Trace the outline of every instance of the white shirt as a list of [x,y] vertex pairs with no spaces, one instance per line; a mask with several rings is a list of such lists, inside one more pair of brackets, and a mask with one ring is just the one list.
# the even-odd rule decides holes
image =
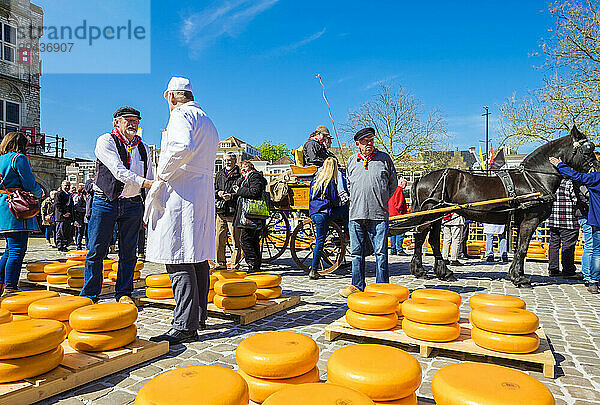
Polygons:
[[[140,155],[137,147],[132,148],[130,155],[131,160],[130,169],[126,168],[122,161],[114,141],[110,132],[100,136],[97,140],[95,154],[98,160],[103,163],[117,180],[125,183],[120,197],[129,198],[139,195],[144,179],[153,180],[152,162],[149,148],[145,143],[141,142],[146,149],[147,157],[147,173],[144,173],[144,163]],[[95,184],[93,187],[95,191],[102,191]]]

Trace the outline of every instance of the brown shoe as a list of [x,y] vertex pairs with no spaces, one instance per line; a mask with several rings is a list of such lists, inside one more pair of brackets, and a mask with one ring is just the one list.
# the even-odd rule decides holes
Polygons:
[[347,287],[339,290],[340,295],[346,298],[350,295],[356,292],[360,292],[360,290],[354,286],[352,285],[351,285]]
[[131,297],[127,296],[123,296],[117,301],[120,303],[128,304],[133,305],[135,306],[135,302],[133,301]]

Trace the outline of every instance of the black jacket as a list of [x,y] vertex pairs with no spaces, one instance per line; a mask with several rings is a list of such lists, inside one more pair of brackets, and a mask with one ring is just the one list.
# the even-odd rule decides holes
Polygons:
[[[56,195],[54,204],[55,214],[55,222],[73,222],[73,202],[71,197],[68,193],[61,189]],[[67,217],[63,216],[68,213],[71,215]]]
[[221,191],[234,195],[233,187],[241,177],[240,168],[236,165],[227,176],[226,168],[223,168],[216,173],[214,183],[215,181],[215,198],[217,202],[217,213],[227,216],[233,216],[236,211],[237,199],[235,197],[228,201],[223,200],[218,194]]
[[303,146],[303,150],[304,162],[306,166],[314,165],[320,167],[323,165],[325,160],[329,157],[336,157],[328,151],[325,145],[313,139],[308,139]]
[[[234,196],[257,200],[262,198],[263,193],[266,189],[267,181],[261,173],[255,170],[249,174],[247,178],[241,177],[236,184],[240,187]],[[240,226],[241,198],[238,198],[236,217],[234,221],[234,226],[238,227]],[[253,221],[260,227],[264,226],[266,220],[257,219]]]

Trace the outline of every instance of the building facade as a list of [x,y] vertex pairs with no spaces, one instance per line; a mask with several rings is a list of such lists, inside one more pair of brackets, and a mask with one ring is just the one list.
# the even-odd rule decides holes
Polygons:
[[70,165],[66,167],[66,179],[72,184],[84,184],[89,179],[93,179],[95,175],[96,163],[93,161],[82,159],[75,159]]
[[216,156],[215,167],[215,173],[223,167],[223,157],[230,152],[236,155],[238,163],[244,160],[249,160],[256,156],[261,157],[261,152],[248,143],[232,136],[218,143],[219,144]]

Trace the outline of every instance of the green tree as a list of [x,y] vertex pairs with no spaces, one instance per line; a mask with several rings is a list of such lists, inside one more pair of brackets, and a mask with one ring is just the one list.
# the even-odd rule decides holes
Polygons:
[[284,144],[279,144],[271,143],[269,140],[255,147],[261,151],[261,156],[262,158],[271,162],[274,162],[281,158],[285,156],[289,156],[291,150]]

